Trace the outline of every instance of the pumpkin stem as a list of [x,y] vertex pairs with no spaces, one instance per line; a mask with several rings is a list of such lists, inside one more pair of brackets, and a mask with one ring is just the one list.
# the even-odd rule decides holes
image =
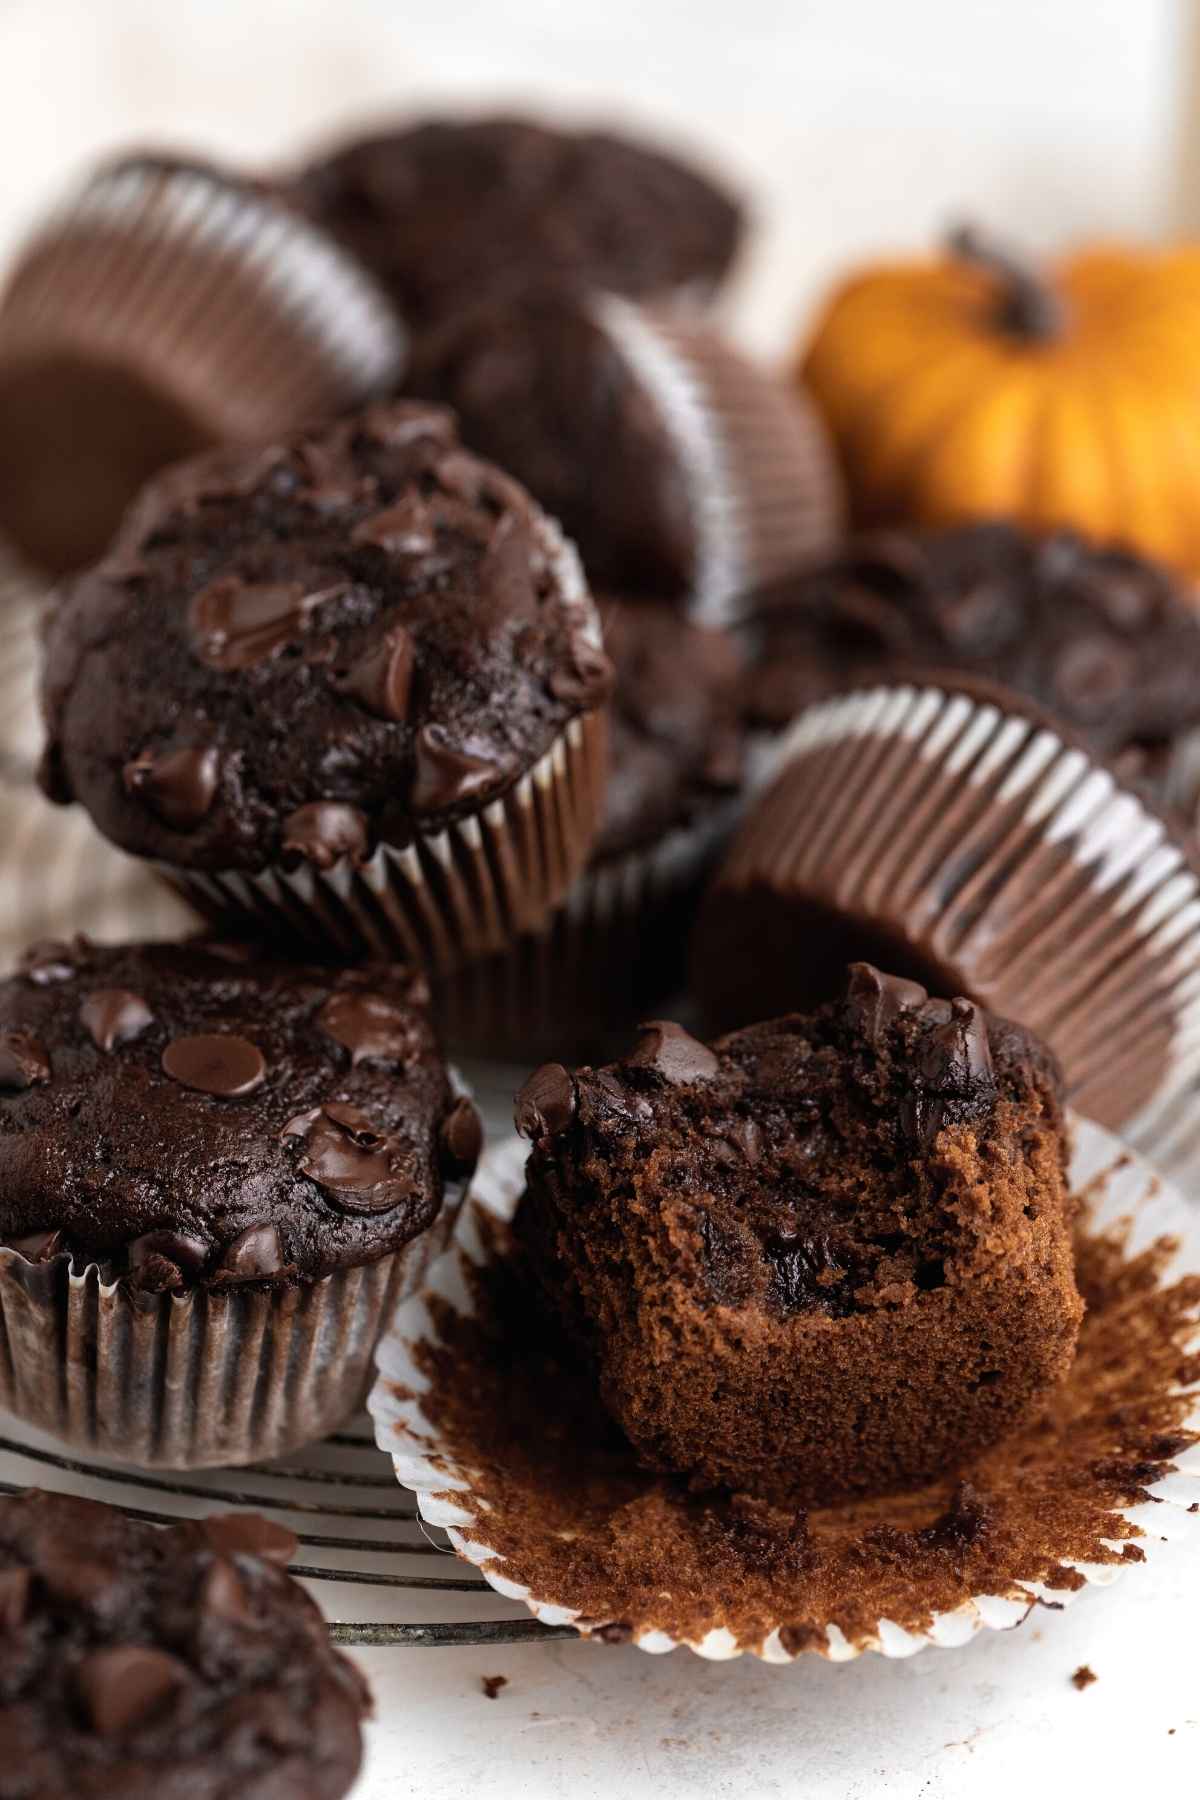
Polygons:
[[950,232],[947,242],[951,254],[994,275],[1000,285],[997,321],[1003,330],[1027,340],[1044,341],[1060,337],[1066,326],[1066,308],[1060,295],[1028,264],[991,242],[972,225],[963,225]]

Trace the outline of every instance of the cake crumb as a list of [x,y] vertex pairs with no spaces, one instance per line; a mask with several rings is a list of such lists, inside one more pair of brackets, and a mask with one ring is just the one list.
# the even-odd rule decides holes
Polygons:
[[1078,1691],[1082,1691],[1097,1681],[1098,1677],[1089,1665],[1083,1664],[1076,1669],[1070,1678],[1072,1683]]
[[508,1685],[508,1679],[502,1675],[481,1676],[482,1690],[486,1697],[492,1700],[496,1699],[503,1688]]

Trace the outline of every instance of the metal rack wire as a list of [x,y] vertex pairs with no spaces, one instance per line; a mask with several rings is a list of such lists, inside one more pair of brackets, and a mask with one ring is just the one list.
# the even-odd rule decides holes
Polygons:
[[115,1464],[80,1459],[10,1419],[0,1420],[0,1494],[14,1494],[34,1486],[106,1500],[139,1519],[160,1525],[221,1510],[257,1510],[294,1529],[301,1547],[291,1572],[309,1586],[329,1621],[333,1641],[350,1646],[444,1647],[505,1645],[576,1636],[569,1628],[548,1627],[523,1613],[519,1615],[467,1565],[455,1559],[442,1534],[421,1522],[409,1496],[397,1486],[389,1459],[376,1448],[366,1419],[282,1461],[232,1470],[149,1473]]

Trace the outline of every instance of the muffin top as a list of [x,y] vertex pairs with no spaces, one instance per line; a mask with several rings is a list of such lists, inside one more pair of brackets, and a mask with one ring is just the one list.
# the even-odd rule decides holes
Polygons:
[[51,1795],[121,1796],[121,1800],[194,1800],[194,1796],[287,1794],[290,1800],[337,1800],[352,1784],[361,1761],[361,1720],[371,1707],[368,1690],[351,1661],[331,1647],[325,1623],[313,1601],[285,1571],[297,1543],[290,1532],[255,1515],[230,1514],[159,1528],[97,1502],[34,1490],[0,1502],[0,1741],[4,1749],[3,1791],[14,1800],[42,1800]]
[[462,1185],[480,1150],[480,1121],[467,1100],[456,1098],[427,1017],[420,985],[402,971],[384,966],[335,971],[273,963],[248,946],[215,944],[99,946],[81,940],[34,945],[16,974],[0,984],[0,1241],[40,1264],[70,1252],[76,1267],[93,1260],[145,1291],[308,1280],[397,1251],[429,1226]]
[[413,326],[423,328],[497,278],[539,272],[568,274],[635,296],[665,296],[682,289],[710,290],[727,274],[744,229],[741,209],[733,199],[696,170],[656,149],[610,133],[560,131],[522,118],[496,117],[470,121],[432,120],[352,141],[306,169],[292,189],[296,203],[340,239],[380,278]]
[[165,471],[132,506],[105,561],[66,588],[47,627],[44,682],[47,740],[42,782],[52,799],[82,801],[103,833],[128,850],[188,868],[257,870],[282,863],[364,861],[380,840],[398,846],[481,809],[508,791],[549,750],[573,718],[605,697],[611,672],[600,648],[599,625],[572,549],[519,485],[462,450],[447,413],[402,401],[284,444],[253,450],[221,450]]
[[781,729],[806,704],[844,683],[906,666],[963,673],[1008,685],[1072,727],[1096,755],[1115,761],[1127,777],[1163,789],[1172,745],[1181,734],[1200,723],[1200,619],[1166,570],[1121,548],[1092,546],[1070,531],[1035,537],[1005,523],[981,523],[925,534],[881,533],[862,537],[828,562],[756,596],[754,615],[763,628],[762,650],[748,682],[748,713],[754,722]]
[[[958,1208],[923,1166],[948,1149],[951,1132],[977,1156],[1005,1161],[1018,1152],[1025,1132],[1046,1129],[1059,1138],[1055,1166],[1064,1166],[1061,1075],[1049,1051],[1030,1033],[964,999],[931,999],[923,987],[859,963],[851,969],[845,998],[817,1010],[751,1026],[705,1046],[673,1022],[648,1023],[633,1051],[619,1064],[573,1072],[553,1063],[536,1071],[516,1100],[516,1128],[534,1144],[528,1170],[531,1192],[543,1186],[560,1207],[587,1214],[589,1195],[621,1194],[629,1182],[642,1207],[649,1184],[690,1217],[695,1243],[674,1236],[681,1258],[675,1277],[705,1294],[705,1304],[758,1305],[782,1318],[809,1311],[836,1317],[902,1303],[926,1289],[986,1268],[1005,1235],[1026,1232],[1019,1204],[1005,1217],[1007,1189],[1001,1174],[985,1231],[969,1207]],[[610,1229],[610,1210],[603,1199],[594,1207],[599,1232]]]
[[743,735],[738,715],[741,658],[731,638],[721,630],[692,625],[653,603],[634,603],[601,599],[606,648],[616,671],[610,738],[610,774],[606,791],[604,823],[593,854],[593,862],[658,842],[669,830],[697,821],[741,786]]

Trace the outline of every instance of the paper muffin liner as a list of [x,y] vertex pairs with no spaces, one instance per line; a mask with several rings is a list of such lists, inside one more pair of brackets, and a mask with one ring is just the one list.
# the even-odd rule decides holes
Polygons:
[[663,307],[644,307],[618,296],[602,295],[593,304],[595,320],[650,392],[675,446],[686,485],[697,542],[696,565],[690,604],[697,620],[719,626],[736,618],[739,599],[831,548],[840,531],[844,511],[835,459],[818,415],[802,393],[757,368],[702,325]]
[[7,544],[0,540],[0,780],[1,784],[32,786],[41,750],[43,731],[39,700],[40,638],[41,619],[49,598],[46,584],[25,567]]
[[[1019,1019],[1047,1040],[1062,1060],[1073,1107],[1125,1136],[1164,1167],[1176,1166],[1154,1123],[1164,1103],[1200,1078],[1200,878],[1186,841],[1114,775],[1005,689],[961,689],[931,683],[881,685],[841,694],[806,708],[777,746],[771,781],[741,827],[707,900],[697,939],[696,966],[700,983],[733,983],[736,956],[751,954],[761,920],[739,941],[739,908],[758,921],[757,907],[797,910],[796,945],[801,948],[814,915],[836,930],[850,956],[889,944],[900,961],[935,971],[997,1013]],[[773,971],[767,950],[749,982],[768,982],[786,1006],[787,970]]]
[[20,255],[0,303],[0,362],[65,349],[137,371],[162,387],[220,440],[266,441],[287,429],[343,410],[394,385],[402,371],[407,346],[405,330],[376,282],[332,238],[265,190],[187,163],[131,158],[103,169],[35,231]]
[[434,1010],[443,1041],[456,1054],[503,1059],[528,1066],[548,1056],[575,1058],[599,1054],[613,1037],[624,1039],[646,1010],[683,987],[685,939],[704,876],[732,830],[740,804],[716,806],[700,821],[674,829],[650,847],[592,861],[578,878],[542,932],[521,934],[506,950],[470,963],[434,986]]
[[442,1208],[431,1227],[396,1252],[372,1263],[349,1267],[312,1282],[152,1294],[136,1292],[95,1262],[77,1270],[65,1254],[44,1265],[33,1264],[14,1248],[0,1245],[0,1407],[73,1448],[147,1467],[187,1468],[243,1464],[277,1456],[328,1434],[361,1405],[372,1379],[374,1347],[403,1299],[415,1291],[450,1239],[468,1182],[448,1184]]
[[441,975],[502,949],[522,934],[542,932],[583,866],[601,821],[607,765],[607,713],[597,710],[574,718],[524,778],[486,808],[400,850],[383,843],[360,868],[345,859],[324,872],[306,863],[297,868],[211,874],[159,865],[166,878],[211,921],[242,931],[278,933],[353,958],[400,959]]
[[[629,1616],[617,1591],[610,1614],[585,1616],[561,1594],[532,1591],[515,1565],[488,1545],[488,1514],[494,1511],[485,1476],[443,1437],[421,1407],[430,1385],[421,1353],[439,1341],[439,1320],[447,1309],[470,1318],[476,1311],[478,1273],[504,1252],[505,1231],[521,1196],[528,1147],[515,1138],[486,1154],[470,1203],[460,1216],[452,1253],[441,1261],[426,1289],[403,1304],[376,1354],[380,1373],[369,1400],[379,1446],[392,1456],[399,1482],[415,1494],[421,1519],[444,1529],[458,1554],[476,1566],[496,1592],[524,1603],[539,1620],[611,1642],[628,1640],[655,1654],[685,1646],[706,1659],[726,1661],[747,1651],[771,1663],[788,1663],[809,1652],[842,1662],[867,1651],[903,1658],[930,1645],[958,1648],[984,1628],[1005,1629],[1021,1623],[1039,1601],[1058,1610],[1090,1587],[1106,1587],[1160,1544],[1189,1530],[1200,1506],[1200,1420],[1200,1213],[1101,1128],[1077,1118],[1071,1184],[1089,1198],[1088,1235],[1121,1243],[1122,1274],[1153,1258],[1155,1293],[1181,1282],[1186,1286],[1184,1345],[1171,1336],[1167,1355],[1180,1357],[1170,1394],[1177,1416],[1159,1468],[1133,1473],[1146,1484],[1128,1504],[1106,1506],[1098,1516],[1086,1557],[1046,1542],[1031,1573],[1028,1554],[979,1593],[965,1589],[952,1606],[933,1606],[918,1589],[864,1629],[834,1615],[798,1627],[782,1618],[767,1624],[750,1640],[717,1619],[702,1634],[678,1636]],[[905,1498],[870,1503],[877,1528],[886,1532],[888,1512]],[[1103,1414],[1110,1392],[1101,1378],[1089,1404]],[[582,1518],[577,1532],[563,1525],[556,1535],[570,1541],[589,1530]],[[1081,1473],[1063,1469],[1063,1490]],[[554,1420],[547,1418],[547,1436],[553,1441]]]

